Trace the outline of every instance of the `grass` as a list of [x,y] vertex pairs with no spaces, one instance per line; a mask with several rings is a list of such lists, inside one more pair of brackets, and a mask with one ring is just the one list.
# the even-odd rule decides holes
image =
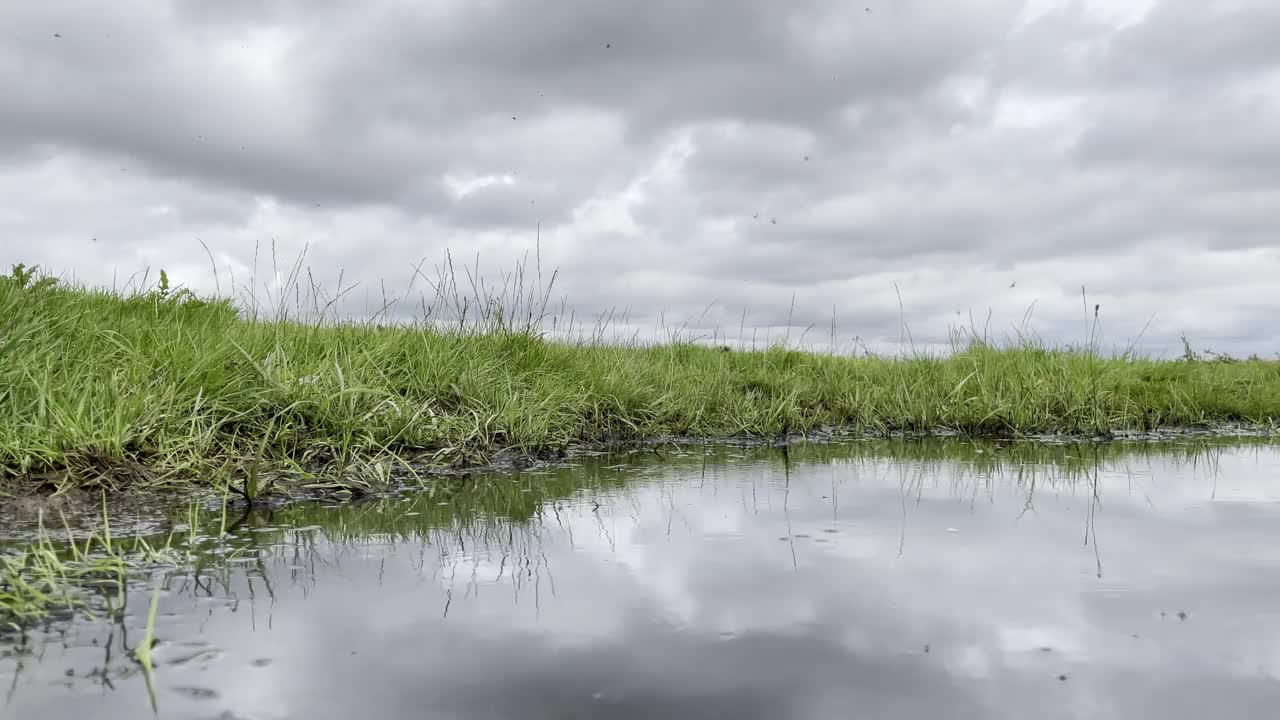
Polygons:
[[162,545],[151,546],[144,537],[136,536],[127,542],[113,537],[104,502],[101,529],[79,540],[68,527],[66,538],[56,538],[45,528],[42,516],[38,531],[32,540],[0,548],[0,635],[6,630],[20,630],[23,626],[60,610],[69,613],[78,613],[91,617],[99,613],[110,614],[122,606],[131,579],[140,569],[159,566],[176,567],[191,559],[171,534]]
[[0,479],[13,492],[81,487],[118,489],[196,484],[257,498],[283,478],[319,487],[372,489],[429,465],[478,463],[499,447],[534,453],[584,442],[670,436],[776,436],[830,426],[877,432],[951,429],[970,434],[1095,433],[1235,422],[1270,426],[1280,417],[1280,363],[1258,360],[1160,360],[1020,342],[1001,347],[971,338],[946,357],[813,354],[779,347],[737,352],[680,342],[652,346],[587,339],[557,342],[544,334],[548,293],[460,292],[449,276],[434,285],[443,303],[423,304],[422,321],[406,325],[343,322],[324,313],[333,304],[311,286],[312,318],[281,312],[269,317],[227,299],[206,299],[170,287],[163,272],[158,286],[122,292],[67,286],[20,265],[0,280]]

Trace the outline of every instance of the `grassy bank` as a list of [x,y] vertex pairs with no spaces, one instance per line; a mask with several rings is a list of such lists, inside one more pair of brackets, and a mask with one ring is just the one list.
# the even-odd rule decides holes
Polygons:
[[503,446],[533,453],[582,441],[670,435],[715,436],[800,432],[826,425],[888,431],[946,427],[970,433],[1096,432],[1224,422],[1271,423],[1280,418],[1280,362],[1155,361],[1029,346],[999,348],[976,342],[945,358],[837,357],[777,349],[748,353],[682,344],[651,347],[552,342],[502,319],[489,301],[484,325],[398,327],[246,319],[230,301],[204,301],[165,286],[124,294],[67,287],[20,271],[0,280],[0,474],[9,488],[221,482],[234,478],[237,488],[256,495],[282,471],[317,483],[376,484],[413,462],[470,463]]

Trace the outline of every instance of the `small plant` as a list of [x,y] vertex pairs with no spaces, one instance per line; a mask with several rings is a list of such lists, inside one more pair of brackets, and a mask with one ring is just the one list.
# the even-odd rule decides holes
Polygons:
[[1197,362],[1201,360],[1200,355],[1194,351],[1188,339],[1184,333],[1180,337],[1183,347],[1183,352],[1182,359],[1187,362]]
[[161,269],[159,273],[159,281],[156,289],[150,293],[150,297],[157,302],[174,305],[191,303],[192,304],[202,304],[189,288],[172,286],[167,271]]
[[258,501],[264,493],[268,491],[271,483],[263,484],[261,475],[264,465],[264,459],[268,443],[275,433],[276,419],[272,418],[267,427],[263,430],[254,456],[250,462],[240,493],[250,505]]
[[153,712],[157,711],[157,703],[154,688],[154,665],[152,653],[156,640],[154,632],[161,589],[161,585],[157,583],[154,588],[149,606],[147,620],[144,630],[144,636],[134,653],[135,658],[142,669],[150,704]]
[[22,290],[38,291],[54,287],[58,282],[57,278],[51,277],[43,273],[38,266],[30,266],[20,263],[12,266],[10,274],[6,276],[0,276],[0,280],[4,280],[12,283]]

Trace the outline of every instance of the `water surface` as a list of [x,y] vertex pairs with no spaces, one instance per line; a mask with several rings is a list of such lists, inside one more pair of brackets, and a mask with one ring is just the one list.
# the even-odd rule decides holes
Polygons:
[[196,567],[152,578],[161,589],[151,683],[130,652],[141,639],[152,590],[144,579],[117,620],[73,620],[0,641],[0,717],[11,718],[414,718],[1266,718],[1280,709],[1280,451],[1259,445],[1025,446],[931,440],[752,450],[720,447],[650,450],[586,460],[570,468],[497,475],[386,500],[343,506],[307,505],[231,518],[231,538],[204,540]]

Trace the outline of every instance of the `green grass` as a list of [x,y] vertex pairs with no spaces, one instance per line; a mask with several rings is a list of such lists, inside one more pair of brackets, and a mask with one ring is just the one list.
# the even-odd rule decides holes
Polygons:
[[1269,425],[1280,419],[1280,363],[1265,361],[1154,360],[1019,343],[1005,348],[973,341],[946,357],[833,356],[789,350],[729,351],[686,343],[651,346],[551,341],[538,334],[532,304],[503,305],[503,297],[479,293],[454,305],[461,322],[389,327],[245,314],[230,300],[203,300],[167,285],[127,294],[67,286],[20,268],[0,280],[0,477],[10,489],[197,484],[258,496],[284,475],[318,485],[375,485],[421,464],[477,463],[497,447],[532,452],[583,442],[665,436],[773,436],[832,426],[874,431],[925,431],[945,427],[971,434],[1090,433],[1234,422]]
[[104,506],[101,528],[78,540],[69,528],[65,537],[57,538],[45,528],[42,517],[38,530],[30,540],[0,544],[0,637],[6,630],[19,630],[24,626],[59,610],[91,617],[97,614],[110,615],[123,606],[125,593],[133,576],[142,569],[158,567],[173,568],[188,562],[191,557],[173,535],[161,539],[163,544],[152,545],[140,535],[127,539],[113,538],[110,523]]

